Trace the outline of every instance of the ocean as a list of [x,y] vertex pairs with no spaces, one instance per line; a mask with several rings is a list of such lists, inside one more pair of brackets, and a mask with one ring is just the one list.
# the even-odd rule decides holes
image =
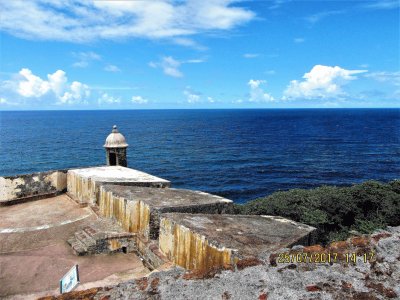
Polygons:
[[349,185],[372,179],[384,181],[389,181],[400,177],[400,109],[307,109],[277,110],[257,109],[253,110],[144,110],[80,111],[36,111],[0,112],[0,176],[29,173],[48,170],[101,165],[105,165],[104,141],[115,123],[128,142],[128,166],[172,181],[173,187],[200,190],[220,195],[241,203],[282,190],[297,188],[311,188],[323,185]]

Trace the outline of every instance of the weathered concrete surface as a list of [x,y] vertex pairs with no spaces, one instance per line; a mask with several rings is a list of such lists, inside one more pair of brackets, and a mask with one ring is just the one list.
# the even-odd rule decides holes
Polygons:
[[163,189],[140,187],[109,185],[105,185],[100,188],[99,197],[99,201],[100,213],[104,216],[115,219],[126,231],[136,233],[145,240],[158,238],[159,228],[159,222],[161,213],[168,212],[202,213],[225,213],[232,210],[232,201],[221,197],[197,191],[178,189]]
[[[115,284],[123,280],[146,275],[149,271],[142,263],[138,256],[132,253],[128,254],[119,253],[112,255],[100,255],[79,257],[75,255],[66,241],[75,232],[81,228],[88,226],[96,222],[98,218],[88,207],[82,208],[65,194],[51,199],[47,199],[10,206],[0,207],[0,298],[36,299],[31,295],[16,296],[16,294],[26,294],[52,290],[57,291],[60,278],[75,264],[79,264],[82,283],[88,283],[109,278],[105,284]],[[120,277],[119,272],[124,272]]]
[[29,201],[29,199],[34,197],[38,199],[41,197],[46,197],[50,194],[54,194],[64,192],[67,186],[67,181],[66,170],[60,170],[56,171],[51,171],[13,176],[0,177],[0,205],[11,204],[20,202]]
[[67,179],[67,187],[68,193],[79,201],[83,203],[95,204],[97,201],[97,195],[99,188],[102,184],[110,183],[118,185],[137,186],[143,186],[164,188],[170,186],[170,182],[166,180],[153,176],[149,174],[132,169],[119,166],[103,166],[101,167],[97,167],[68,170]]
[[[35,232],[47,229],[58,227],[79,221],[94,216],[93,212],[88,208],[81,208],[65,194],[63,194],[58,196],[33,202],[29,202],[21,204],[9,206],[0,207],[0,233],[14,233]],[[1,252],[3,247],[9,247],[10,245],[4,244],[0,244],[0,250]]]
[[268,251],[272,251],[297,244],[309,244],[310,235],[316,228],[279,217],[267,216],[221,215],[168,213],[162,215],[160,226],[159,246],[161,251],[172,261],[180,266],[190,270],[194,269],[207,270],[216,267],[228,265],[235,265],[240,259],[249,258],[256,258]]
[[119,285],[66,294],[57,298],[50,297],[45,300],[62,299],[92,299],[135,299],[139,300],[158,299],[230,299],[234,300],[263,299],[283,300],[292,299],[314,299],[339,300],[343,299],[364,300],[387,299],[400,299],[400,226],[386,230],[378,232],[370,237],[361,237],[334,243],[325,248],[314,246],[304,248],[296,247],[290,251],[302,251],[318,253],[329,251],[337,251],[341,253],[368,253],[374,250],[375,258],[364,263],[362,256],[358,256],[356,263],[348,263],[341,261],[333,264],[325,263],[279,263],[275,260],[284,250],[267,254],[262,265],[248,267],[235,272],[219,270],[201,274],[193,272],[186,272],[180,268],[154,273],[147,277],[126,282]]

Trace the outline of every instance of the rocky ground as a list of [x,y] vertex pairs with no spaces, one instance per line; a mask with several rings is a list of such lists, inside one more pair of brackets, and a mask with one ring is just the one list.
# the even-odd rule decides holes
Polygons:
[[[297,246],[291,249],[284,249],[275,253],[264,253],[260,259],[250,259],[239,262],[237,270],[231,270],[228,266],[224,269],[214,270],[207,273],[186,272],[182,269],[176,268],[167,271],[155,272],[147,277],[122,283],[116,286],[96,288],[84,291],[73,292],[56,297],[41,298],[42,300],[63,299],[175,299],[287,299],[400,299],[400,227],[391,227],[384,231],[377,232],[370,236],[353,237],[345,241],[333,243],[324,248],[320,246],[301,247]],[[332,262],[321,263],[320,260],[328,260],[328,256]],[[308,262],[297,261],[304,259]],[[354,260],[353,252],[357,256]]]

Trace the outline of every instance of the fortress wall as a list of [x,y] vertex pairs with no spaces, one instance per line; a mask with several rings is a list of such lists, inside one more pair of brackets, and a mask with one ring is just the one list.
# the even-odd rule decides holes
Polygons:
[[68,170],[67,181],[67,190],[70,196],[81,203],[86,203],[92,205],[99,204],[99,195],[101,186],[107,184],[111,184],[125,186],[139,186],[161,188],[165,188],[170,187],[170,182],[166,180],[132,169],[119,166],[101,166],[99,167],[93,167],[78,169],[74,169]]
[[74,172],[68,171],[67,176],[67,190],[69,194],[75,198],[80,202],[93,204],[96,203],[96,189],[99,184],[96,184],[96,182],[90,178],[81,176]]
[[100,187],[99,192],[99,199],[98,203],[100,212],[103,216],[114,219],[123,229],[129,232],[138,234],[138,236],[145,240],[149,240],[150,228],[150,207],[142,201],[129,200],[115,195],[111,191],[107,191],[104,187]]
[[66,191],[67,185],[67,170],[56,170],[54,171],[50,171],[21,175],[0,177],[0,203],[7,204],[34,200],[64,192]]
[[235,255],[235,250],[211,244],[205,237],[192,231],[188,228],[175,222],[167,217],[161,217],[160,227],[159,246],[162,253],[168,257],[172,262],[188,270],[207,270],[232,264]]

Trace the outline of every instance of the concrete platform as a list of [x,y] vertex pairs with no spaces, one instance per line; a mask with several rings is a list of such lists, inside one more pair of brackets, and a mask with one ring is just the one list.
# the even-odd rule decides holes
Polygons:
[[[93,212],[88,208],[81,208],[71,199],[65,194],[63,194],[58,196],[31,202],[15,205],[0,207],[0,233],[14,233],[33,232],[62,226],[77,222],[86,218],[94,217]],[[0,247],[7,247],[4,245],[0,244]]]
[[170,212],[175,211],[180,208],[195,209],[198,207],[210,206],[216,209],[218,205],[227,206],[231,207],[234,201],[215,195],[209,194],[204,192],[192,190],[170,188],[166,189],[162,189],[143,187],[136,187],[112,185],[104,185],[104,191],[111,191],[116,196],[122,197],[129,200],[139,200],[144,202],[154,209],[160,210],[162,212]]
[[161,216],[159,246],[162,253],[166,255],[174,263],[187,269],[201,269],[205,270],[213,267],[227,265],[235,265],[238,260],[248,258],[257,258],[264,253],[299,244],[306,245],[310,244],[312,236],[311,234],[316,228],[279,217],[269,216],[225,215],[218,215],[166,213]]
[[96,193],[98,192],[99,186],[107,183],[128,186],[140,186],[162,188],[170,187],[170,182],[155,176],[143,172],[128,168],[119,166],[104,166],[100,167],[96,167],[68,170],[67,177],[67,190],[70,195],[83,203],[95,204],[97,200]]
[[233,208],[233,201],[217,196],[202,192],[182,189],[172,189],[174,188],[162,189],[141,187],[110,185],[104,185],[100,187],[99,198],[100,215],[114,219],[128,232],[138,233],[138,236],[145,240],[158,238],[159,230],[159,223],[161,214],[167,212],[200,213],[218,214],[230,212]]
[[0,207],[0,299],[36,299],[40,292],[46,291],[46,294],[58,292],[59,279],[75,264],[79,265],[82,284],[88,288],[92,282],[96,286],[104,284],[116,284],[121,281],[146,275],[149,271],[142,263],[139,257],[132,253],[119,253],[111,255],[79,256],[73,255],[73,250],[66,242],[68,238],[81,228],[92,224],[99,219],[88,207],[82,208],[65,194],[56,197],[5,207]]

